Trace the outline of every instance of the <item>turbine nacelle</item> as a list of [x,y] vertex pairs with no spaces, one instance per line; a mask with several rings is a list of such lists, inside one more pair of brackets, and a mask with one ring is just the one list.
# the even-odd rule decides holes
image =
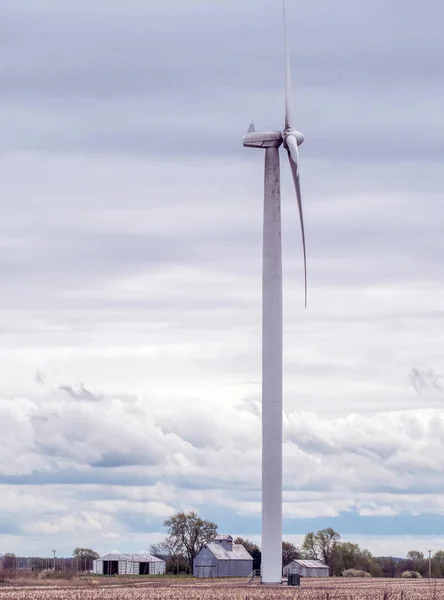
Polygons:
[[246,147],[255,148],[259,148],[280,147],[283,141],[283,137],[281,132],[277,131],[271,132],[256,132],[253,122],[249,128],[243,140],[243,145]]

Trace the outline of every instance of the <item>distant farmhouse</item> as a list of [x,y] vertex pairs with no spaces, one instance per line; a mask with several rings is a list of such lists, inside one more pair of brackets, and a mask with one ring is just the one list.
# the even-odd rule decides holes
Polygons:
[[253,569],[253,559],[243,545],[233,543],[233,539],[231,535],[217,535],[213,541],[206,544],[195,557],[193,565],[193,575],[200,578],[217,577],[246,577],[252,573]]
[[284,567],[283,572],[284,576],[287,576],[291,574],[297,574],[303,577],[329,577],[329,568],[326,564],[319,560],[308,560],[296,559]]
[[93,561],[93,572],[97,574],[110,576],[115,575],[149,575],[154,574],[156,575],[165,574],[166,570],[166,561],[149,554],[108,554]]

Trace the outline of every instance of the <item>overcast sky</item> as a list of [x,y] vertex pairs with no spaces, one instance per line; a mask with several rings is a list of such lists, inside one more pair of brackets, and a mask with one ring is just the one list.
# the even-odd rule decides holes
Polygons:
[[[0,552],[69,555],[78,544],[98,550],[142,551],[163,535],[162,521],[176,510],[192,508],[218,523],[220,531],[260,539],[260,421],[261,251],[263,154],[242,148],[242,138],[252,118],[261,129],[282,129],[284,116],[281,0],[17,0],[1,3],[0,75]],[[308,310],[304,311],[301,240],[287,162],[283,162],[284,334],[284,519],[284,536],[297,542],[309,531],[328,525],[380,555],[444,548],[444,224],[443,7],[441,1],[385,0],[288,0],[296,123],[307,139],[300,150],[309,272]]]

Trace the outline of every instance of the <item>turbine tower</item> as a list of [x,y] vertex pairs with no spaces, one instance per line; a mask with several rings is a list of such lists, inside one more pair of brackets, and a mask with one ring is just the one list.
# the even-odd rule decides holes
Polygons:
[[286,88],[285,125],[282,132],[256,132],[253,123],[242,141],[245,147],[265,149],[263,249],[262,326],[262,583],[269,584],[282,583],[282,377],[282,336],[283,332],[282,309],[282,264],[279,148],[282,144],[287,152],[296,193],[302,236],[305,288],[305,307],[307,303],[307,278],[305,236],[299,170],[299,157],[298,146],[304,142],[304,136],[294,128],[294,122],[292,112],[292,93],[290,63],[286,19],[286,0],[282,0],[283,4],[286,69]]

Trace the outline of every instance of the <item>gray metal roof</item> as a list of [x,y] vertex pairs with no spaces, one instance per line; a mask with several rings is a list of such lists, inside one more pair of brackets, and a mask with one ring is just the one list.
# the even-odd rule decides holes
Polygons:
[[301,566],[308,568],[329,568],[326,564],[319,560],[311,559],[294,559],[291,564],[294,562],[300,565]]
[[219,534],[215,536],[214,540],[221,540],[219,541],[228,540],[226,541],[231,540],[231,541],[233,540],[232,536],[228,534],[228,535],[223,534]]
[[206,546],[213,554],[217,560],[253,560],[251,556],[246,549],[242,545],[238,544],[232,544],[232,550],[227,550],[222,544],[215,542],[209,542]]
[[137,554],[115,553],[111,553],[106,555],[99,558],[98,560],[111,561],[121,561],[123,560],[135,562],[166,562],[159,558],[154,556],[147,553]]

